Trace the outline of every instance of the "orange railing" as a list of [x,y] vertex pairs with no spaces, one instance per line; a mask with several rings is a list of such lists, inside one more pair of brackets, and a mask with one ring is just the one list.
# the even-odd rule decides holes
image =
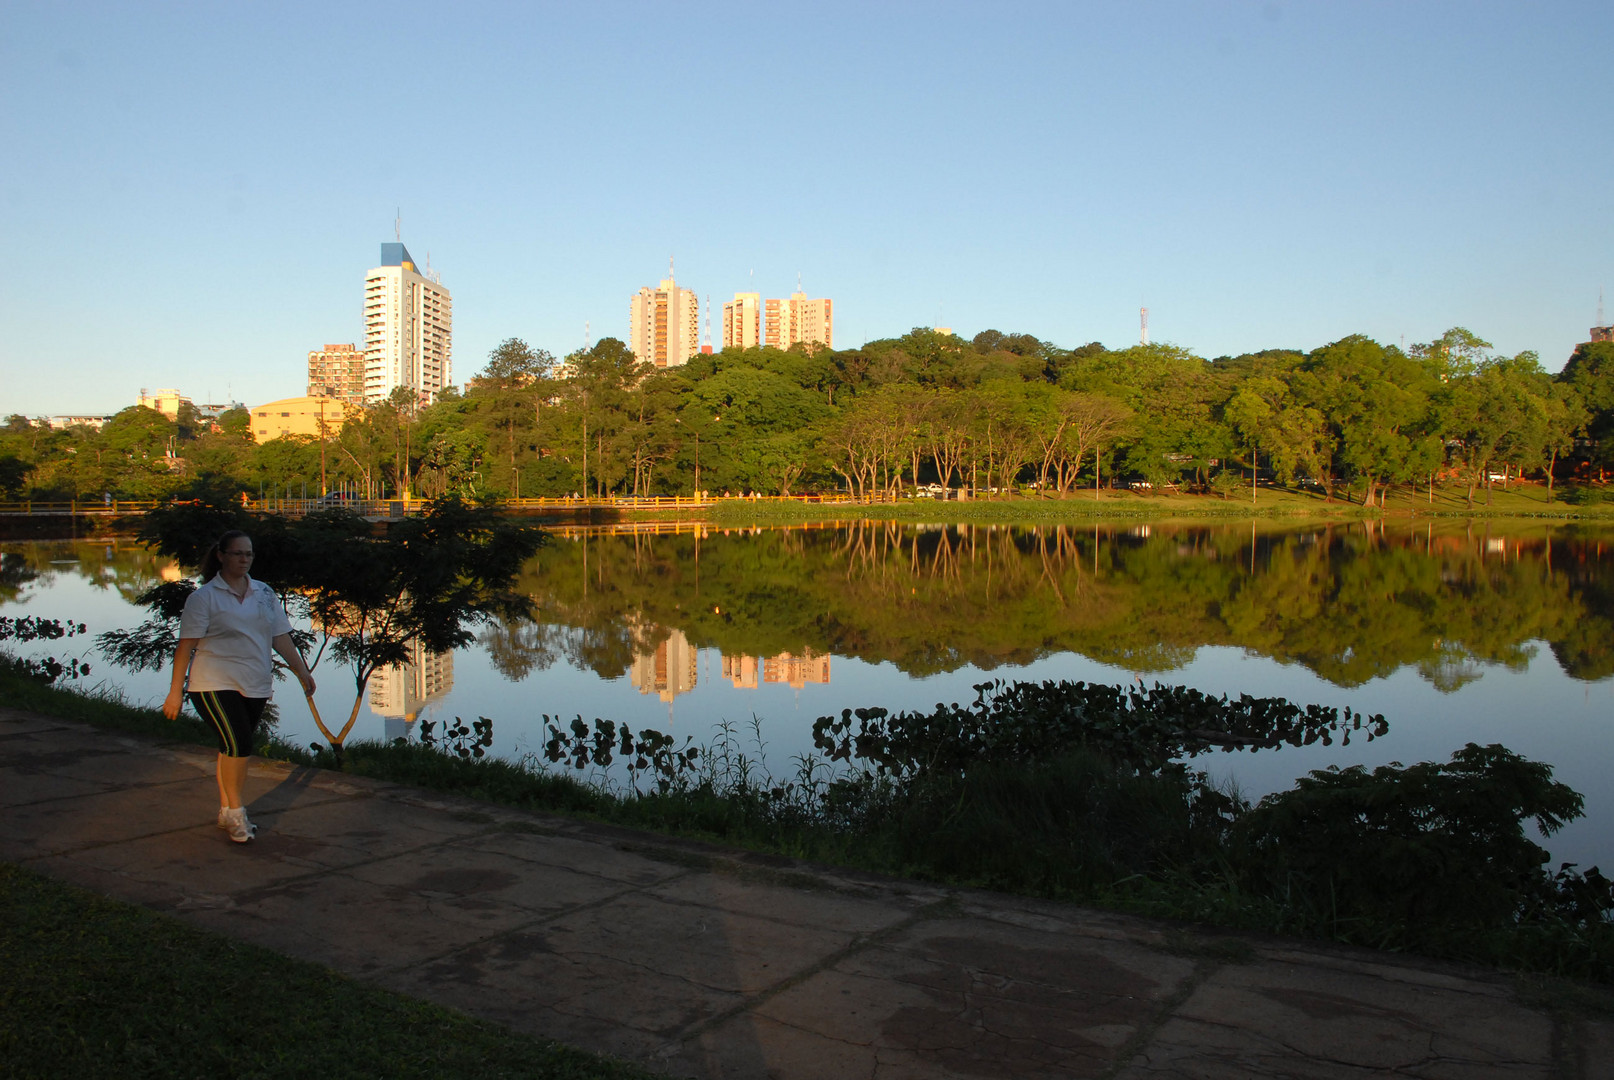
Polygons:
[[[830,495],[724,495],[696,497],[691,495],[665,496],[542,497],[507,499],[499,504],[508,509],[522,511],[610,509],[617,510],[683,510],[708,508],[720,503],[862,505],[905,501],[913,497],[910,491],[893,495],[884,493],[856,496],[842,493]],[[242,500],[244,510],[298,517],[322,508],[341,507],[369,517],[382,518],[420,515],[432,500],[417,498],[401,499],[267,498]],[[143,514],[159,506],[160,500],[110,499],[62,501],[23,500],[0,503],[0,515],[85,515],[110,516]]]
[[51,501],[28,500],[5,502],[0,502],[0,514],[29,515],[59,515],[64,514],[87,515],[120,515],[145,513],[159,505],[157,500],[137,500],[123,499],[101,500]]

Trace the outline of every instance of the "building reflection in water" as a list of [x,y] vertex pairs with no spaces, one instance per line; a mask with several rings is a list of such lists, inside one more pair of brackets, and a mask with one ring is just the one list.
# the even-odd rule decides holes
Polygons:
[[[698,681],[698,651],[682,631],[673,629],[656,646],[636,652],[630,674],[631,682],[643,695],[655,694],[670,706],[675,698],[694,689]],[[828,685],[831,677],[831,655],[807,650],[799,655],[787,652],[771,657],[719,654],[722,678],[738,689],[755,689],[764,684],[781,684],[800,689],[809,683]]]
[[745,655],[738,656],[722,655],[721,660],[723,678],[729,681],[738,689],[754,689],[758,688],[759,658]]
[[816,654],[809,650],[798,656],[786,652],[763,661],[763,682],[768,683],[778,683],[787,684],[796,689],[800,689],[808,682],[826,685],[830,683],[830,654]]
[[408,738],[413,724],[424,707],[448,693],[453,687],[453,652],[442,653],[430,652],[417,642],[410,642],[408,663],[381,667],[372,675],[369,686],[370,710],[384,718],[385,737],[389,742],[397,738]]
[[751,656],[722,656],[722,676],[738,689],[756,689],[761,684],[786,684],[798,690],[808,683],[828,685],[831,678],[831,656],[807,650],[799,656],[788,652],[766,658]]
[[636,653],[630,673],[631,683],[643,694],[658,694],[662,701],[670,705],[675,698],[694,689],[697,682],[696,652],[683,632],[675,629],[653,649]]

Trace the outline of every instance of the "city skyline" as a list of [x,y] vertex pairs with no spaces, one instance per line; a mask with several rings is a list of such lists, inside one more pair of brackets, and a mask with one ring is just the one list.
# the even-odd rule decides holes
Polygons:
[[[1614,152],[1602,138],[1614,93],[1599,76],[1614,25],[1608,5],[1470,3],[1307,5],[1284,0],[1131,6],[1027,3],[1013,7],[830,5],[788,41],[725,8],[694,13],[598,6],[397,10],[385,21],[342,8],[106,9],[23,0],[0,14],[0,75],[10,151],[0,170],[1,291],[0,408],[30,414],[116,412],[147,386],[179,387],[194,400],[262,402],[295,393],[306,351],[360,334],[352,282],[402,212],[401,241],[442,269],[455,292],[455,372],[460,383],[511,336],[561,356],[598,337],[622,335],[621,296],[675,251],[681,278],[716,298],[740,291],[785,297],[798,273],[835,303],[837,348],[929,326],[1030,333],[1063,346],[1135,343],[1139,307],[1149,308],[1151,337],[1210,357],[1272,347],[1311,349],[1358,331],[1399,346],[1464,325],[1509,354],[1532,348],[1556,372],[1593,322],[1599,286],[1614,285],[1614,195],[1603,180]],[[353,57],[380,56],[430,82],[393,138],[431,132],[430,152],[401,150],[355,169],[355,134],[376,124],[374,86]],[[781,155],[770,116],[785,108],[814,117],[812,152]],[[620,120],[676,87],[677,121],[623,134]],[[129,288],[88,287],[91,269],[114,269]],[[676,161],[650,178],[626,161]],[[274,73],[307,68],[321,78],[287,81]],[[758,122],[732,125],[738,101]]]

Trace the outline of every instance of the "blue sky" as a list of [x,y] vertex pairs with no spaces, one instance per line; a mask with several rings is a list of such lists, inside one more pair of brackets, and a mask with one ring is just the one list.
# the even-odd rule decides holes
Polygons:
[[832,296],[841,347],[927,325],[1029,332],[1062,345],[1135,342],[1140,304],[1149,305],[1152,336],[1211,356],[1279,345],[1309,349],[1354,331],[1409,345],[1463,324],[1510,353],[1532,348],[1555,371],[1594,321],[1599,285],[1614,286],[1613,4],[1372,2],[680,4],[85,4],[7,0],[0,20],[0,413],[110,412],[132,403],[140,387],[175,387],[198,400],[262,401],[302,393],[309,348],[359,339],[361,285],[401,207],[403,241],[453,291],[455,381],[479,371],[491,347],[512,335],[561,355],[593,336],[625,336],[629,295],[663,276],[674,254],[679,282],[720,304],[740,290]]

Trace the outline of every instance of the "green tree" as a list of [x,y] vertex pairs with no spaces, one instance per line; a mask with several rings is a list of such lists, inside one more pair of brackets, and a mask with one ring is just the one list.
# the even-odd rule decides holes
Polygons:
[[1614,342],[1585,342],[1576,348],[1558,377],[1559,381],[1574,388],[1587,414],[1584,429],[1590,445],[1592,463],[1598,470],[1600,481],[1604,479],[1608,468],[1614,465]]
[[[148,517],[143,535],[163,554],[195,568],[219,534],[231,527],[253,534],[264,578],[276,587],[293,612],[307,617],[322,640],[315,664],[327,653],[351,669],[356,696],[344,725],[334,733],[315,711],[315,721],[338,757],[358,715],[370,677],[382,666],[410,663],[411,645],[417,642],[429,652],[441,653],[470,644],[478,627],[531,615],[531,601],[511,588],[526,562],[546,540],[541,531],[508,521],[496,508],[471,506],[451,494],[433,501],[424,514],[399,521],[378,537],[367,519],[343,510],[327,510],[296,520],[247,514],[237,506],[191,502],[164,507]],[[151,590],[140,600],[154,615],[142,628],[102,636],[102,650],[116,662],[132,667],[157,666],[173,654],[180,612],[195,583],[185,579]]]
[[[1362,335],[1352,335],[1313,351],[1296,377],[1297,397],[1324,417],[1329,448],[1325,460],[1341,465],[1364,484],[1363,505],[1373,505],[1379,484],[1411,481],[1418,475],[1417,441],[1429,415],[1430,394],[1436,384],[1429,366],[1395,348],[1386,347]],[[1329,495],[1333,494],[1329,476],[1324,477]]]

